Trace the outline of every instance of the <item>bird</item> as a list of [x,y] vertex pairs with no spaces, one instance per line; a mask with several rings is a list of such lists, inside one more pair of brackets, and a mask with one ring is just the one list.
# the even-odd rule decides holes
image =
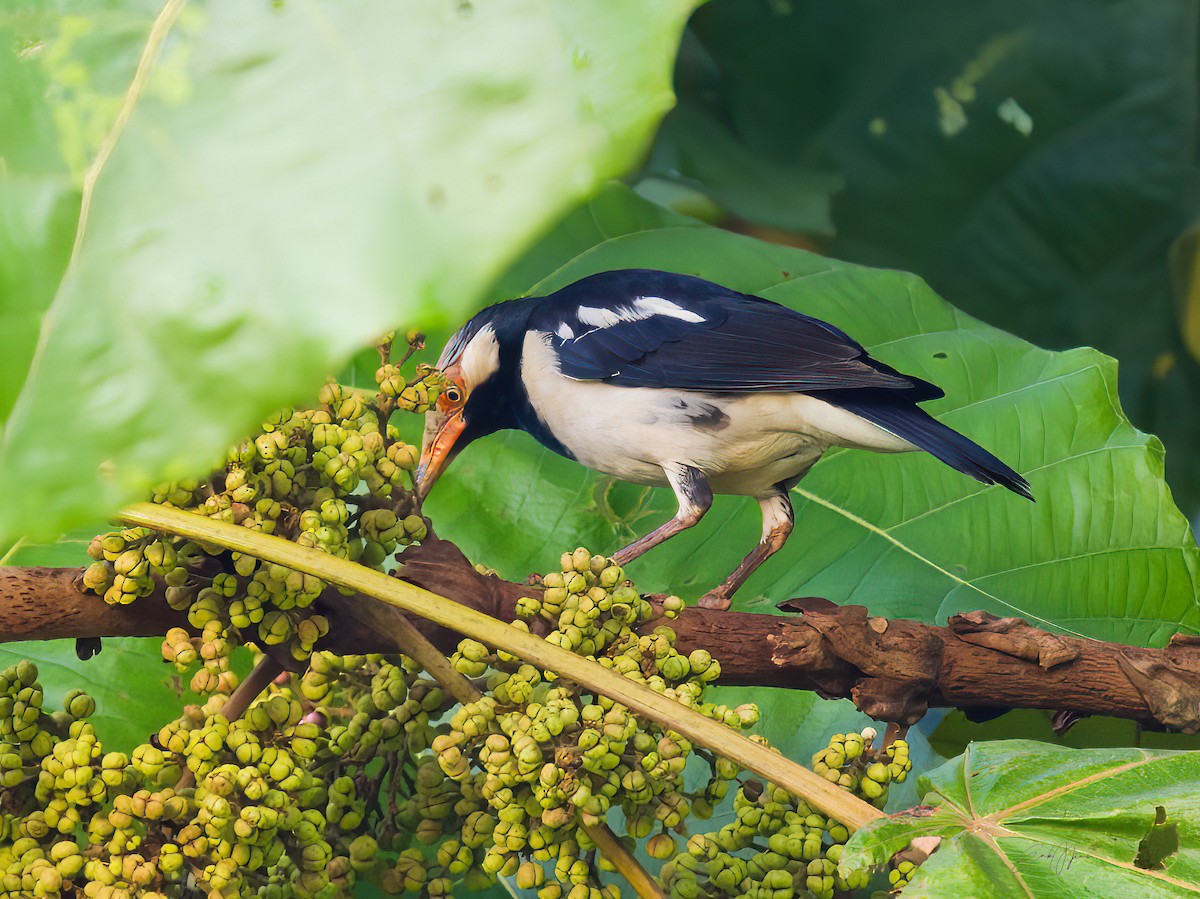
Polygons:
[[762,515],[761,539],[724,581],[698,599],[702,608],[727,609],[744,581],[786,542],[795,525],[790,491],[831,446],[882,452],[925,451],[965,475],[1033,500],[1029,482],[997,457],[925,412],[916,404],[945,396],[941,388],[879,362],[840,328],[780,304],[690,275],[649,269],[623,269],[592,274],[547,295],[518,298],[492,305],[475,315],[448,340],[436,365],[444,377],[444,388],[427,414],[415,481],[416,494],[423,500],[448,464],[471,442],[501,430],[521,429],[551,450],[614,478],[636,484],[670,487],[679,503],[673,518],[613,554],[614,563],[623,566],[699,522],[712,505],[714,494],[744,495],[757,499]]

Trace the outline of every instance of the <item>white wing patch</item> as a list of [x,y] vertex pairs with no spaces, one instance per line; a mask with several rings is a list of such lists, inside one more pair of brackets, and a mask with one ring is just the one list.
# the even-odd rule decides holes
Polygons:
[[575,335],[573,330],[568,323],[564,322],[559,325],[555,333],[558,337],[564,341],[573,339]]
[[595,307],[582,306],[577,309],[577,317],[582,324],[601,329],[610,327],[624,321],[633,321],[640,320],[640,317],[634,317],[631,307],[623,307],[615,310],[603,309]]
[[658,297],[641,297],[634,302],[634,308],[641,313],[643,318],[653,315],[664,315],[692,323],[700,323],[705,321],[704,317],[699,314],[683,308],[674,302]]
[[618,324],[640,321],[660,315],[675,318],[692,323],[700,323],[705,321],[704,317],[682,307],[675,302],[658,297],[639,297],[629,304],[610,309],[587,306],[579,307],[576,314],[581,323],[589,326],[594,330],[607,328]]

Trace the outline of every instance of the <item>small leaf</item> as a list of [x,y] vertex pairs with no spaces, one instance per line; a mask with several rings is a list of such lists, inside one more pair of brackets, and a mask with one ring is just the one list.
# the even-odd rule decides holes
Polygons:
[[1150,869],[1161,869],[1165,860],[1179,850],[1180,844],[1177,823],[1168,821],[1166,807],[1157,806],[1155,819],[1149,831],[1139,844],[1137,855],[1134,862],[1139,868]]

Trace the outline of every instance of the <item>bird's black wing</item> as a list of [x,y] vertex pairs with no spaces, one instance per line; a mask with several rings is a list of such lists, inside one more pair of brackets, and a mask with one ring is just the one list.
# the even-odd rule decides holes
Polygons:
[[580,281],[548,297],[529,321],[531,327],[549,334],[563,374],[577,380],[599,380],[620,386],[670,388],[714,392],[780,391],[801,392],[867,388],[898,390],[914,402],[943,396],[935,385],[904,375],[870,357],[862,346],[832,325],[761,298],[735,292],[702,279],[651,270],[629,270],[602,273]]

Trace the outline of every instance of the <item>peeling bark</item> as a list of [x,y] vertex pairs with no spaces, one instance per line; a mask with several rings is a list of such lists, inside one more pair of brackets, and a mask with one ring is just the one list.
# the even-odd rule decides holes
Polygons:
[[[1163,649],[1148,649],[1049,634],[1014,618],[999,618],[979,611],[953,617],[945,627],[871,616],[865,606],[838,606],[825,600],[808,598],[782,603],[783,616],[690,608],[672,623],[680,649],[709,648],[721,659],[723,684],[770,686],[813,690],[825,697],[848,697],[873,718],[905,725],[915,722],[929,707],[1051,709],[1077,716],[1104,715],[1132,719],[1152,728],[1199,732],[1200,728],[1200,640],[1181,634]],[[172,626],[187,626],[185,616],[170,609],[161,593],[115,608],[77,588],[78,569],[4,568],[0,570],[0,641],[108,636],[159,636]],[[516,600],[534,588],[479,574],[452,543],[434,540],[404,551],[398,577],[503,620],[513,620]],[[390,632],[397,610],[362,596],[345,597],[331,589],[317,603],[334,624],[324,646],[341,652],[396,651]],[[419,620],[413,622],[443,650],[450,651],[459,638],[453,633]]]

